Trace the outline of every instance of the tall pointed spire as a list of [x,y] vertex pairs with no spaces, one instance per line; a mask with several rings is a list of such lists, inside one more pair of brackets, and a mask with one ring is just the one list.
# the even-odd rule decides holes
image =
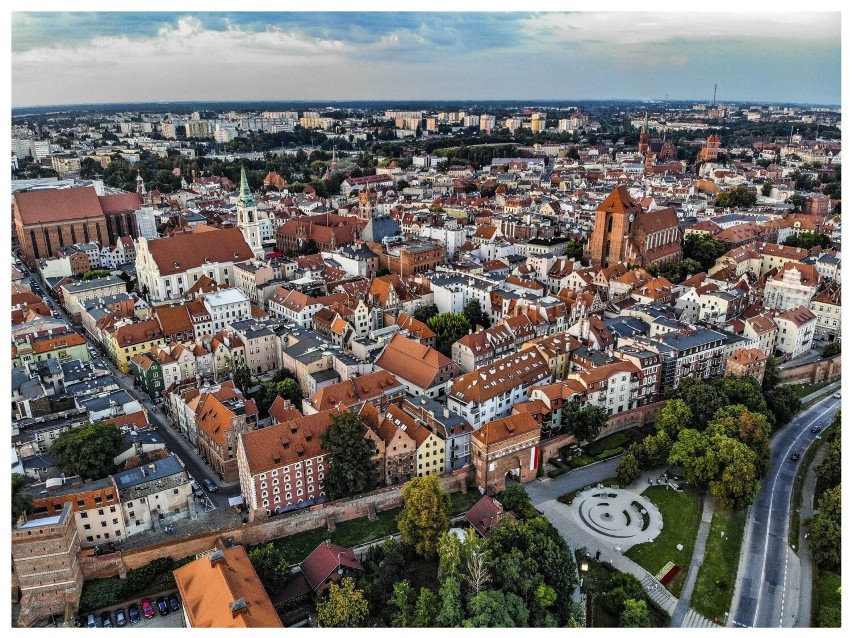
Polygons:
[[241,175],[240,188],[239,201],[247,206],[255,206],[256,202],[249,188],[246,174],[244,166],[241,169]]
[[646,133],[648,132],[648,128],[649,120],[648,112],[646,109],[645,114],[644,123],[643,127],[643,131]]

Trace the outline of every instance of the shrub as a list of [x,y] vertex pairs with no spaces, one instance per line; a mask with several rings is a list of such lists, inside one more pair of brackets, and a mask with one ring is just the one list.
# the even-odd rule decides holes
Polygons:
[[622,453],[625,451],[623,447],[616,447],[616,448],[604,450],[604,451],[596,456],[595,459],[600,461]]

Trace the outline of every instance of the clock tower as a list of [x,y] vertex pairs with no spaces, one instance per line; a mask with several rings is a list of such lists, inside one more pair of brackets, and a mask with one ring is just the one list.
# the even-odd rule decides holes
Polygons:
[[595,213],[595,224],[589,243],[589,255],[593,266],[607,267],[624,260],[625,248],[633,233],[633,229],[637,218],[643,212],[640,205],[632,198],[625,186],[619,186],[600,204]]
[[258,215],[257,203],[249,189],[247,177],[243,167],[241,173],[240,192],[237,202],[237,225],[244,237],[246,242],[252,250],[256,258],[260,259],[264,257],[265,253],[262,246],[260,222]]

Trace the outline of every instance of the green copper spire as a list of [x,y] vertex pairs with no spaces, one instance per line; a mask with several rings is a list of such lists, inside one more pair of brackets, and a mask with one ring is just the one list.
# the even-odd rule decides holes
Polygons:
[[246,206],[255,206],[256,202],[249,188],[246,173],[244,167],[241,167],[241,174],[240,191],[239,202]]

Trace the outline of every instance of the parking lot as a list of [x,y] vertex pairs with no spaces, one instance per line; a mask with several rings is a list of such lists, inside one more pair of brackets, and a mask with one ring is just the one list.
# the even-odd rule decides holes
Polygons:
[[[128,623],[121,629],[134,628],[156,629],[161,628],[178,628],[185,627],[181,600],[181,608],[176,611],[170,611],[166,616],[161,616],[157,611],[157,598],[166,597],[177,592],[176,588],[168,591],[143,597],[149,599],[155,610],[154,616],[146,619],[142,613],[141,604],[142,598],[127,601],[122,604],[100,609],[93,612],[98,622],[98,627],[102,627],[101,618],[103,613],[109,610],[113,624],[113,628],[117,628],[116,624],[115,611],[122,608],[127,615],[130,604],[136,603],[140,605],[140,620],[136,623]],[[81,627],[86,627],[86,618],[88,614],[82,614],[79,622]]]

